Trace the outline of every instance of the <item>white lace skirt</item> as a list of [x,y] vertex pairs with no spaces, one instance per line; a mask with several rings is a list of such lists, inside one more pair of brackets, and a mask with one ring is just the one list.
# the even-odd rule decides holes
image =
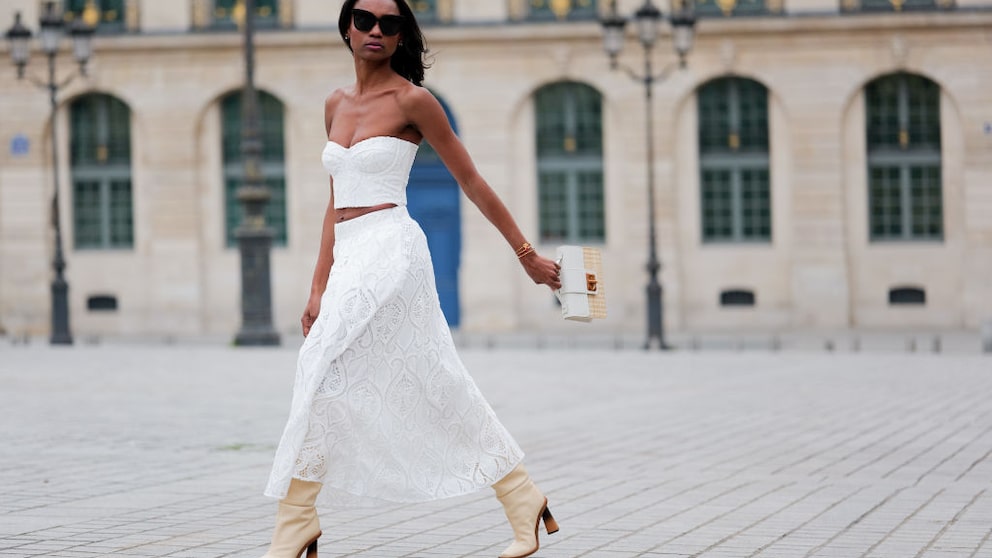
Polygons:
[[423,231],[402,206],[375,212],[335,226],[334,262],[322,300],[320,314],[300,349],[290,416],[278,448],[265,495],[284,498],[292,477],[324,483],[318,504],[334,506],[373,505],[384,502],[416,502],[443,498],[474,492],[501,479],[520,462],[524,454],[496,416],[459,359],[438,300],[430,256]]

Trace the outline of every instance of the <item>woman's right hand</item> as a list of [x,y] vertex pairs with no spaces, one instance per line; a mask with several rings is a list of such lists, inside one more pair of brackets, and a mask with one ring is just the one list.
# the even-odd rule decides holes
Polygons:
[[304,337],[308,336],[310,330],[313,324],[319,315],[321,303],[321,295],[317,294],[311,294],[304,311],[301,321],[303,333]]

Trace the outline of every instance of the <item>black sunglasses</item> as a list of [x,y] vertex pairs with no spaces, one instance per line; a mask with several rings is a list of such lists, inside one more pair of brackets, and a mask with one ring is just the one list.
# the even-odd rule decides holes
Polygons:
[[370,32],[378,22],[381,33],[386,36],[392,36],[396,35],[401,31],[404,21],[403,16],[393,15],[385,15],[378,17],[374,14],[368,11],[359,9],[352,9],[352,12],[355,28],[362,32]]

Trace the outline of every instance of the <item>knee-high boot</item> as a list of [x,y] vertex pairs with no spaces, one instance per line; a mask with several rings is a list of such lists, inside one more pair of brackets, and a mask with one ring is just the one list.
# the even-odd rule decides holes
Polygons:
[[317,541],[321,535],[318,516],[314,504],[322,485],[316,482],[303,481],[293,478],[285,498],[279,501],[275,527],[270,548],[262,558],[298,558],[306,551],[306,558],[317,558]]
[[558,526],[547,505],[547,499],[530,478],[524,466],[520,464],[502,479],[493,485],[497,497],[502,504],[507,518],[514,532],[514,542],[501,553],[499,558],[523,558],[531,555],[539,550],[539,544],[537,532],[543,518],[547,534],[558,532]]

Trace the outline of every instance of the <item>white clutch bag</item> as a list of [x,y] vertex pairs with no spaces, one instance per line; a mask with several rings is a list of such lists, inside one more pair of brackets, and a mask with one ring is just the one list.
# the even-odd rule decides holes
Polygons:
[[594,248],[567,245],[558,247],[555,258],[561,267],[560,274],[562,285],[555,293],[561,304],[563,319],[588,322],[594,319],[606,318],[606,299],[602,279],[602,259],[600,251]]

